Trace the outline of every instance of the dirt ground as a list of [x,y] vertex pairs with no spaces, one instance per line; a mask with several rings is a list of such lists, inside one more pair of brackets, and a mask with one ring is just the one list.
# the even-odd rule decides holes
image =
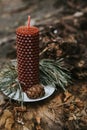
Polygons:
[[[14,129],[21,130],[87,130],[87,80],[86,82],[87,76],[87,1],[79,0],[30,0],[32,1],[24,0],[13,0],[15,1],[7,0],[0,0],[0,69],[10,59],[16,59],[16,36],[15,31],[18,26],[27,24],[27,16],[31,14],[31,25],[34,25],[40,28],[40,52],[41,54],[40,59],[45,58],[50,58],[55,59],[60,58],[64,58],[64,63],[65,67],[69,69],[71,73],[73,81],[73,84],[66,87],[68,91],[63,92],[59,87],[52,97],[42,102],[35,103],[35,104],[31,103],[25,104],[24,105],[23,111],[15,101],[10,102],[1,92],[0,103],[0,130],[16,130]],[[46,50],[43,54],[43,52],[46,48]]]

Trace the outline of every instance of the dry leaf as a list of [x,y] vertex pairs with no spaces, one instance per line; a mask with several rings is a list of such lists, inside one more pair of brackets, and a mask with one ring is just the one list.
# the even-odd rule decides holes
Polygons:
[[76,106],[80,108],[83,108],[84,106],[84,101],[83,103],[80,99],[76,98],[75,103],[76,101]]
[[43,130],[40,125],[37,125],[36,128],[36,130]]
[[75,115],[74,114],[72,115],[74,120],[76,120],[77,119]]
[[73,95],[67,91],[65,91],[64,96],[65,94],[64,102],[65,102]]
[[1,117],[0,120],[0,127],[4,125],[7,119],[11,117],[12,119],[13,117],[12,113],[8,110],[6,110],[8,109],[4,110],[4,112]]
[[24,120],[32,120],[34,116],[33,113],[34,112],[26,112],[24,115]]
[[72,116],[71,117],[70,116],[68,120],[71,121],[74,119]]
[[68,120],[76,120],[77,119],[75,115],[73,114],[71,114]]
[[13,117],[11,117],[7,119],[6,122],[5,127],[7,130],[11,130],[14,123],[14,121]]
[[21,107],[15,107],[14,109],[15,113],[17,111],[21,112],[25,112],[27,110],[25,106]]
[[69,110],[73,111],[75,108],[75,107],[72,103],[69,108]]
[[78,64],[77,63],[78,67],[83,67],[85,63],[85,61],[81,60],[80,60]]
[[25,126],[23,126],[23,130],[30,130]]
[[65,42],[70,43],[77,43],[77,42],[74,36],[72,35],[70,35],[64,39]]
[[40,124],[41,120],[41,119],[38,115],[36,118],[37,123]]

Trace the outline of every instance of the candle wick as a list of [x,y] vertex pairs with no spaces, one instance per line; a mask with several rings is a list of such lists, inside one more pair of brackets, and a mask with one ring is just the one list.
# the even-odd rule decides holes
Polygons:
[[28,27],[30,27],[30,16],[28,16]]

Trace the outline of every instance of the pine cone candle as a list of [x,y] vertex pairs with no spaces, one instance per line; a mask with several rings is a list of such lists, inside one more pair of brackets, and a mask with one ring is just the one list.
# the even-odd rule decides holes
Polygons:
[[23,92],[24,91],[28,91],[26,90],[34,85],[39,83],[39,32],[38,28],[34,27],[30,27],[30,20],[28,20],[28,26],[22,26],[18,28],[17,28],[16,32],[17,36],[17,43],[16,41],[17,47],[17,54],[18,70],[18,78],[20,82],[22,85]]

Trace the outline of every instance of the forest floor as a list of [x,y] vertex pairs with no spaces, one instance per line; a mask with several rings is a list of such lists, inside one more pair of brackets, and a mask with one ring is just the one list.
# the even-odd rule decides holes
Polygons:
[[[40,59],[45,58],[50,58],[55,59],[60,58],[64,58],[64,63],[65,67],[69,69],[72,75],[73,80],[73,84],[66,87],[68,91],[64,92],[59,88],[52,97],[46,100],[41,103],[41,102],[33,104],[34,103],[26,104],[22,110],[19,106],[15,101],[10,102],[1,92],[0,103],[0,130],[30,130],[87,130],[87,73],[87,1],[77,0],[70,0],[72,1],[66,0],[46,0],[42,1],[38,0],[34,1],[34,0],[30,1],[26,0],[13,0],[15,1],[7,0],[1,0],[0,3],[0,69],[9,59],[16,59],[16,36],[15,31],[18,26],[27,24],[27,16],[31,14],[31,25],[34,25],[40,28],[40,52],[41,54]],[[21,122],[18,118],[22,118]],[[35,111],[36,108],[36,113]]]

